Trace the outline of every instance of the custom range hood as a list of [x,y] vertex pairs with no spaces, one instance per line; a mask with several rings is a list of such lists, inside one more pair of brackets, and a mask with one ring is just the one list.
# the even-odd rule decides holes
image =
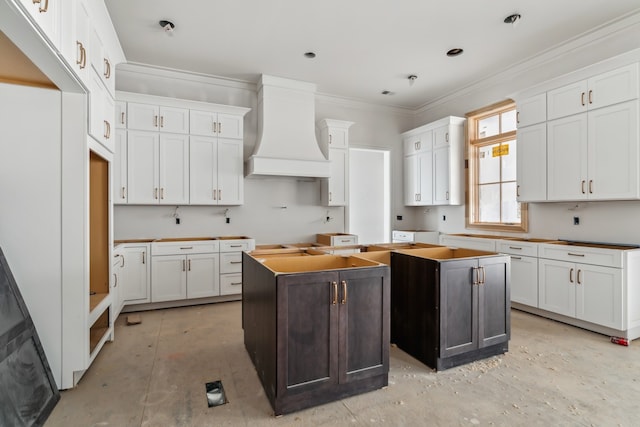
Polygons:
[[253,153],[246,162],[246,176],[283,176],[325,178],[330,176],[330,163],[323,155],[318,145],[315,134],[315,84],[266,75],[262,75],[258,83],[258,136],[256,146]]

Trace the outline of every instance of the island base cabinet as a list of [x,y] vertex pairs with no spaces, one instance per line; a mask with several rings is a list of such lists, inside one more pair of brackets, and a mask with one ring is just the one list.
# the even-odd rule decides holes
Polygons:
[[501,255],[462,259],[442,260],[429,259],[401,253],[391,253],[391,265],[393,288],[391,303],[392,342],[404,351],[436,370],[445,369],[508,351],[508,342],[510,335],[510,265],[508,256]]
[[389,315],[390,291],[388,266],[352,269],[341,271],[321,271],[275,275],[248,254],[243,254],[243,323],[245,344],[276,415],[292,412],[386,386],[388,382],[389,356]]

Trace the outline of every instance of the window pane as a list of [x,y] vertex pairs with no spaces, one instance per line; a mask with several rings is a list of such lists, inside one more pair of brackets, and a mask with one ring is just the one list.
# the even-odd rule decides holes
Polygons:
[[517,125],[516,118],[516,109],[509,111],[502,114],[502,128],[501,133],[504,133],[516,130]]
[[484,138],[496,135],[500,133],[499,126],[499,115],[496,115],[488,117],[479,121],[478,124],[478,138]]
[[477,151],[478,155],[478,172],[479,184],[500,182],[500,156],[494,156],[495,150],[499,150],[499,143],[482,147],[478,147]]
[[515,223],[519,224],[521,222],[520,213],[520,203],[517,202],[516,195],[517,186],[515,182],[507,183],[502,185],[502,223]]
[[501,153],[504,153],[501,157],[502,167],[502,181],[516,181],[516,153],[517,145],[515,139],[501,144]]
[[489,222],[496,223],[500,222],[500,184],[479,185],[479,222]]

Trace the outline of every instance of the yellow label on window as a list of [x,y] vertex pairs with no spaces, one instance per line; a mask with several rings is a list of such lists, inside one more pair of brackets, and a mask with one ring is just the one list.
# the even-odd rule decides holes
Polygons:
[[494,147],[493,147],[492,151],[492,155],[493,157],[497,157],[507,155],[509,154],[509,144],[501,144],[500,146]]

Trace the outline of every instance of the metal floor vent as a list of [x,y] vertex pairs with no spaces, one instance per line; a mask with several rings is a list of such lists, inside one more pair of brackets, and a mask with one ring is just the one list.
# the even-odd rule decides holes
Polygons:
[[206,393],[208,406],[211,407],[222,405],[228,402],[227,401],[222,382],[219,380],[215,381],[206,383]]

